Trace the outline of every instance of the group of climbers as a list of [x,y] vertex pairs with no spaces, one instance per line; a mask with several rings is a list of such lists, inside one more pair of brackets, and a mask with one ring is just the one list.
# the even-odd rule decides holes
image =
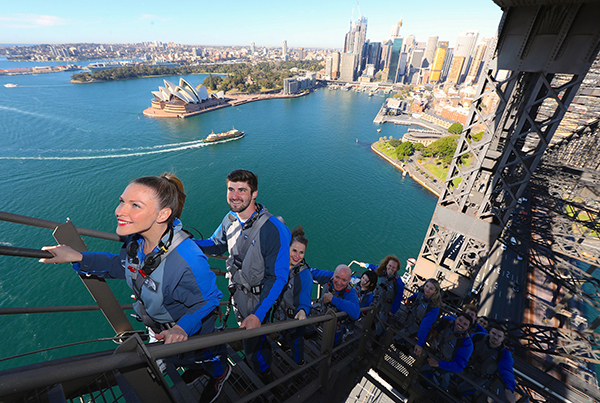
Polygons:
[[[168,343],[184,341],[191,336],[214,332],[222,294],[216,286],[216,278],[209,268],[206,255],[221,255],[228,251],[227,263],[230,298],[240,328],[252,329],[270,321],[302,320],[311,315],[325,314],[331,310],[346,313],[337,323],[335,343],[340,343],[353,332],[362,307],[374,305],[376,310],[375,338],[380,338],[391,325],[399,328],[394,344],[407,354],[406,340],[414,340],[416,344],[412,352],[416,356],[421,355],[433,327],[438,339],[430,337],[431,349],[441,360],[430,357],[423,370],[445,388],[451,372],[472,371],[480,377],[478,385],[488,387],[494,371],[500,372],[510,401],[509,392],[514,390],[514,375],[511,382],[512,358],[503,343],[505,334],[493,326],[489,335],[478,333],[471,338],[468,331],[476,323],[473,309],[434,326],[440,314],[441,300],[440,284],[434,278],[429,280],[403,303],[404,284],[398,273],[401,261],[394,256],[386,256],[379,265],[359,263],[366,270],[353,285],[350,266],[339,264],[334,271],[310,268],[304,259],[308,243],[302,227],[289,231],[281,218],[274,216],[256,202],[258,179],[252,172],[239,169],[227,175],[227,200],[231,209],[210,239],[194,239],[182,227],[180,217],[186,197],[180,180],[172,173],[132,180],[121,196],[116,211],[117,233],[126,239],[119,255],[104,253],[80,253],[64,245],[45,247],[54,257],[40,260],[44,263],[72,263],[78,274],[125,279],[136,295],[134,308],[138,317],[147,327],[152,340]],[[232,370],[227,361],[225,345],[163,359],[167,363],[186,368],[185,381],[192,380],[201,373],[210,376],[200,401],[215,401]],[[244,339],[244,351],[248,362],[262,381],[269,384],[274,378],[271,371],[272,353],[266,335]],[[279,341],[299,366],[304,363],[304,326],[281,332]],[[317,301],[311,302],[313,283],[323,285],[322,293]],[[466,394],[472,392],[468,385],[459,385],[460,392]],[[478,361],[468,360],[472,354]],[[494,366],[494,353],[498,358]]]

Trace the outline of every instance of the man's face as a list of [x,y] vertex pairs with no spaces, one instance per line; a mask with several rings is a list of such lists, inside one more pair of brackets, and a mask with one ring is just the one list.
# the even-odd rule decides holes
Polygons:
[[489,332],[489,343],[492,348],[496,348],[498,347],[504,342],[505,338],[505,334],[504,332],[499,330],[499,329],[492,328]]
[[342,269],[337,268],[334,273],[333,278],[333,287],[337,292],[341,291],[347,287],[350,281],[351,276],[351,272],[348,268]]
[[227,200],[229,205],[232,211],[238,213],[252,213],[253,211],[245,212],[252,203],[252,206],[257,195],[257,191],[252,192],[248,183],[244,182],[227,182]]
[[455,332],[462,333],[466,331],[470,326],[470,323],[468,319],[463,316],[460,316],[456,319],[455,324],[455,329],[454,327]]
[[487,329],[489,323],[488,323],[487,319],[483,317],[479,317],[478,319],[477,317],[477,323],[485,329]]

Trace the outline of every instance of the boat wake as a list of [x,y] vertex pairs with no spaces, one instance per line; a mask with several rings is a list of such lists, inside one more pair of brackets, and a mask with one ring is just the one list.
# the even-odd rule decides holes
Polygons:
[[[100,159],[125,158],[148,155],[166,153],[202,147],[209,145],[201,140],[187,142],[153,146],[151,147],[125,148],[117,149],[89,150],[54,150],[54,152],[67,152],[72,155],[58,156],[55,155],[51,156],[38,155],[34,156],[0,156],[0,160],[87,160]],[[88,155],[73,155],[73,153],[84,153]],[[90,153],[94,153],[94,155],[89,155]]]

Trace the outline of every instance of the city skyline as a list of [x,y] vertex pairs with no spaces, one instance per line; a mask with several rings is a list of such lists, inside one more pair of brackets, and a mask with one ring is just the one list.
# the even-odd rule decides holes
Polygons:
[[305,47],[318,48],[343,48],[351,17],[356,20],[362,15],[368,19],[367,39],[374,43],[390,39],[391,28],[402,18],[401,36],[413,35],[419,43],[426,41],[429,36],[437,36],[454,46],[459,33],[466,31],[478,31],[481,38],[495,35],[502,12],[493,1],[461,0],[450,2],[439,0],[424,0],[420,2],[393,2],[381,0],[364,1],[358,6],[356,1],[338,0],[325,3],[312,1],[284,4],[270,0],[261,3],[260,9],[237,1],[230,2],[225,10],[216,3],[205,3],[186,1],[178,2],[175,7],[166,8],[165,3],[152,0],[137,4],[107,0],[101,6],[64,0],[49,3],[35,0],[7,3],[0,18],[0,44],[53,44],[86,42],[105,43],[172,42],[189,45],[224,46],[249,46],[252,41],[258,46],[279,47],[285,39],[289,48]]

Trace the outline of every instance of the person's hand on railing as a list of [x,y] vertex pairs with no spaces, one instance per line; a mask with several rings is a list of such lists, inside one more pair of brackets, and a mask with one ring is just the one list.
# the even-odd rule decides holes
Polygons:
[[54,255],[54,258],[45,258],[39,259],[39,262],[44,263],[68,263],[81,262],[83,255],[79,252],[66,245],[58,245],[54,246],[45,246],[41,249],[47,251]]
[[305,313],[304,309],[300,309],[295,316],[294,319],[301,320],[306,319],[306,311]]
[[167,344],[176,342],[187,341],[188,337],[187,333],[179,325],[176,325],[171,328],[165,330],[160,333],[155,335],[156,340],[164,340],[164,343]]

